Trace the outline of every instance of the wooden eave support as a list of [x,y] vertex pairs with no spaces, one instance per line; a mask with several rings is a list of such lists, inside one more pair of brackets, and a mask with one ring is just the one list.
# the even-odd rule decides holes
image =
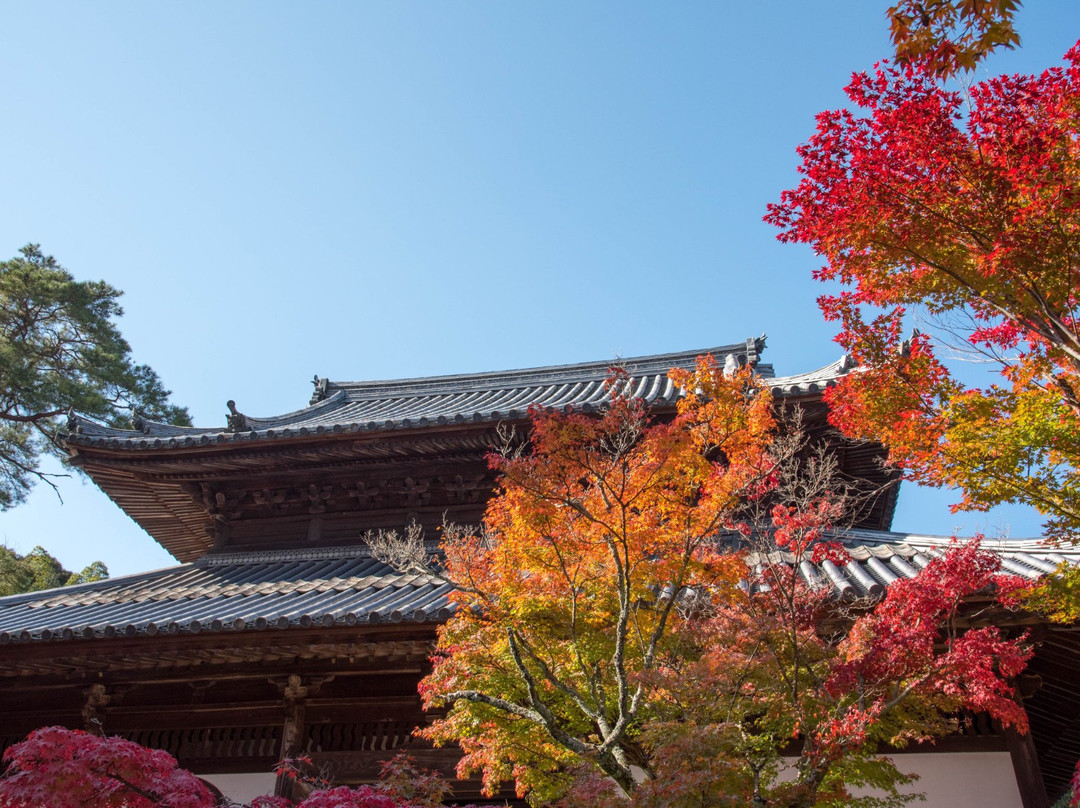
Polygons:
[[434,642],[436,625],[404,622],[321,628],[231,632],[207,632],[147,637],[126,637],[20,642],[0,646],[0,682],[14,677],[55,675],[61,679],[81,680],[89,676],[135,671],[152,677],[157,670],[168,676],[170,671],[184,672],[208,666],[218,667],[229,663],[256,664],[271,658],[285,665],[290,658],[331,660],[337,658],[352,666],[358,661],[399,667],[407,661],[411,666],[426,661]]
[[1023,808],[1050,808],[1050,803],[1039,767],[1038,758],[1032,737],[1030,732],[1022,735],[1012,727],[1005,732],[1007,745],[1014,770]]

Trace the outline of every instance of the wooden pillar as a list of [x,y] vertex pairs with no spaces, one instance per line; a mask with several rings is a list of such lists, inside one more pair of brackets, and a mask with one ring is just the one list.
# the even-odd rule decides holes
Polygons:
[[[1037,754],[1030,731],[1022,735],[1013,727],[1005,732],[1007,744],[1015,774],[1023,808],[1050,808],[1050,803],[1039,765]],[[1043,685],[1039,676],[1020,676],[1016,682],[1016,701],[1022,705],[1024,697],[1030,697]]]
[[[279,762],[299,756],[302,751],[304,732],[305,700],[308,694],[308,688],[303,686],[299,675],[289,675],[283,689],[284,718],[279,755]],[[276,779],[274,795],[293,799],[294,780],[280,771]]]
[[1010,727],[1006,732],[1006,738],[1022,802],[1023,808],[1050,808],[1050,802],[1043,782],[1033,741],[1030,733],[1022,735]]

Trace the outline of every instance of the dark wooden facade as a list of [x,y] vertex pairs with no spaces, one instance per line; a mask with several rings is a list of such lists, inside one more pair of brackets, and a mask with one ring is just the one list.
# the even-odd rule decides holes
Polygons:
[[[73,641],[58,656],[52,647],[19,648],[20,661],[5,660],[1,671],[0,710],[5,718],[3,740],[6,747],[41,725],[61,725],[105,732],[170,752],[187,768],[199,774],[271,771],[282,758],[308,754],[318,770],[329,771],[341,783],[367,782],[377,778],[380,764],[407,747],[417,760],[452,777],[457,757],[453,750],[434,750],[411,735],[427,719],[416,696],[416,683],[425,671],[433,637],[431,625],[264,631],[247,636],[199,634],[157,637],[149,644],[145,639],[119,638]],[[480,797],[476,782],[458,783],[457,794],[462,799]]]

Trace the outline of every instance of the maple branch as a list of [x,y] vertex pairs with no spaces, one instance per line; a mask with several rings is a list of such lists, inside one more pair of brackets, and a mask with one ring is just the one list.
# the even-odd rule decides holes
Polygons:
[[1023,483],[1031,480],[1030,476],[1021,477],[1010,474],[1000,474],[987,464],[970,462],[971,451],[957,455],[950,455],[950,464],[971,473],[976,473],[1013,490],[1018,496],[1037,507],[1041,505],[1040,510],[1044,513],[1055,513],[1064,515],[1080,522],[1080,510],[1069,506],[1070,499],[1064,498],[1052,499],[1039,493],[1037,488],[1031,488]]
[[603,699],[603,692],[597,677],[592,675],[588,668],[582,655],[580,640],[578,634],[578,594],[574,578],[570,573],[564,552],[555,537],[544,533],[544,538],[549,542],[556,556],[560,570],[567,585],[570,602],[570,630],[574,655],[579,671],[589,683],[590,689],[590,694],[597,709],[602,709]]
[[140,796],[156,805],[163,805],[162,798],[158,793],[145,789],[139,787],[121,775],[108,769],[101,773],[105,777],[120,783],[126,788],[136,795]]
[[[557,676],[547,663],[541,659],[524,636],[512,629],[508,629],[511,645],[511,650],[516,662],[520,659],[519,647],[539,669],[542,676],[557,690],[570,698],[577,707],[588,717],[595,722],[606,738],[610,731],[610,727],[603,713],[589,706],[582,695],[574,688]],[[524,662],[518,665],[523,677],[532,675],[524,668]]]
[[655,661],[657,648],[664,635],[671,612],[675,606],[678,594],[682,588],[691,563],[691,553],[688,547],[683,553],[679,569],[675,579],[669,584],[672,588],[672,596],[665,601],[658,611],[658,617],[651,636],[643,654],[643,664],[646,669],[651,669]]
[[[516,639],[516,632],[507,628],[507,635],[512,658],[526,684],[530,704],[542,720],[542,724],[551,736],[557,741],[573,751],[593,751],[598,765],[622,787],[628,794],[632,792],[636,785],[628,762],[623,759],[622,751],[617,745],[628,723],[623,721],[624,716],[620,716],[619,721],[601,745],[585,744],[561,728],[556,717],[539,697],[534,678],[523,661]],[[567,743],[568,739],[581,749]]]
[[901,703],[919,686],[925,683],[929,677],[925,677],[924,679],[915,681],[902,688],[895,697],[884,703],[882,710],[884,712],[892,709]]
[[[527,708],[506,699],[489,695],[479,691],[471,690],[462,690],[440,694],[439,698],[446,702],[452,703],[459,700],[483,704],[497,709],[508,714],[527,720],[542,726],[550,732],[555,739],[573,751],[584,754],[592,751],[591,745],[581,741],[563,732],[564,737],[559,736],[560,731],[556,725],[549,725],[548,720],[540,710]],[[554,715],[550,718],[554,722]]]
[[[1024,310],[1019,300],[1008,299],[1003,303],[990,296],[991,286],[979,287],[962,274],[944,264],[934,260],[911,245],[895,243],[878,238],[869,240],[872,245],[904,254],[919,263],[942,273],[954,281],[957,285],[975,295],[979,302],[990,307],[1005,319],[1033,331],[1050,343],[1061,349],[1073,362],[1075,367],[1080,369],[1080,338],[1061,318],[1035,286],[1030,286],[1024,291],[1044,314],[1045,322],[1023,317],[1017,312]],[[998,294],[1007,294],[1007,287],[996,287]]]

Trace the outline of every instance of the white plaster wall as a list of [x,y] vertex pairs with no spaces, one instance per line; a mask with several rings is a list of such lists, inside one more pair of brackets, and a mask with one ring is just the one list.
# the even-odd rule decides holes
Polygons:
[[[905,791],[925,793],[926,801],[912,804],[924,808],[1023,808],[1010,756],[1008,752],[968,752],[964,753],[905,753],[891,756],[901,772],[919,775],[919,780]],[[272,794],[276,778],[272,773],[204,774],[200,776],[218,788],[224,796],[240,803],[250,802],[256,796]]]
[[239,803],[247,803],[256,797],[273,793],[275,785],[275,774],[262,772],[264,773],[240,773],[200,775],[201,779],[213,784],[227,798]]
[[919,780],[905,791],[925,793],[926,801],[913,803],[924,808],[1023,808],[1010,755],[1006,752],[966,752],[962,753],[906,753],[893,755],[892,759],[901,772],[919,774]]

